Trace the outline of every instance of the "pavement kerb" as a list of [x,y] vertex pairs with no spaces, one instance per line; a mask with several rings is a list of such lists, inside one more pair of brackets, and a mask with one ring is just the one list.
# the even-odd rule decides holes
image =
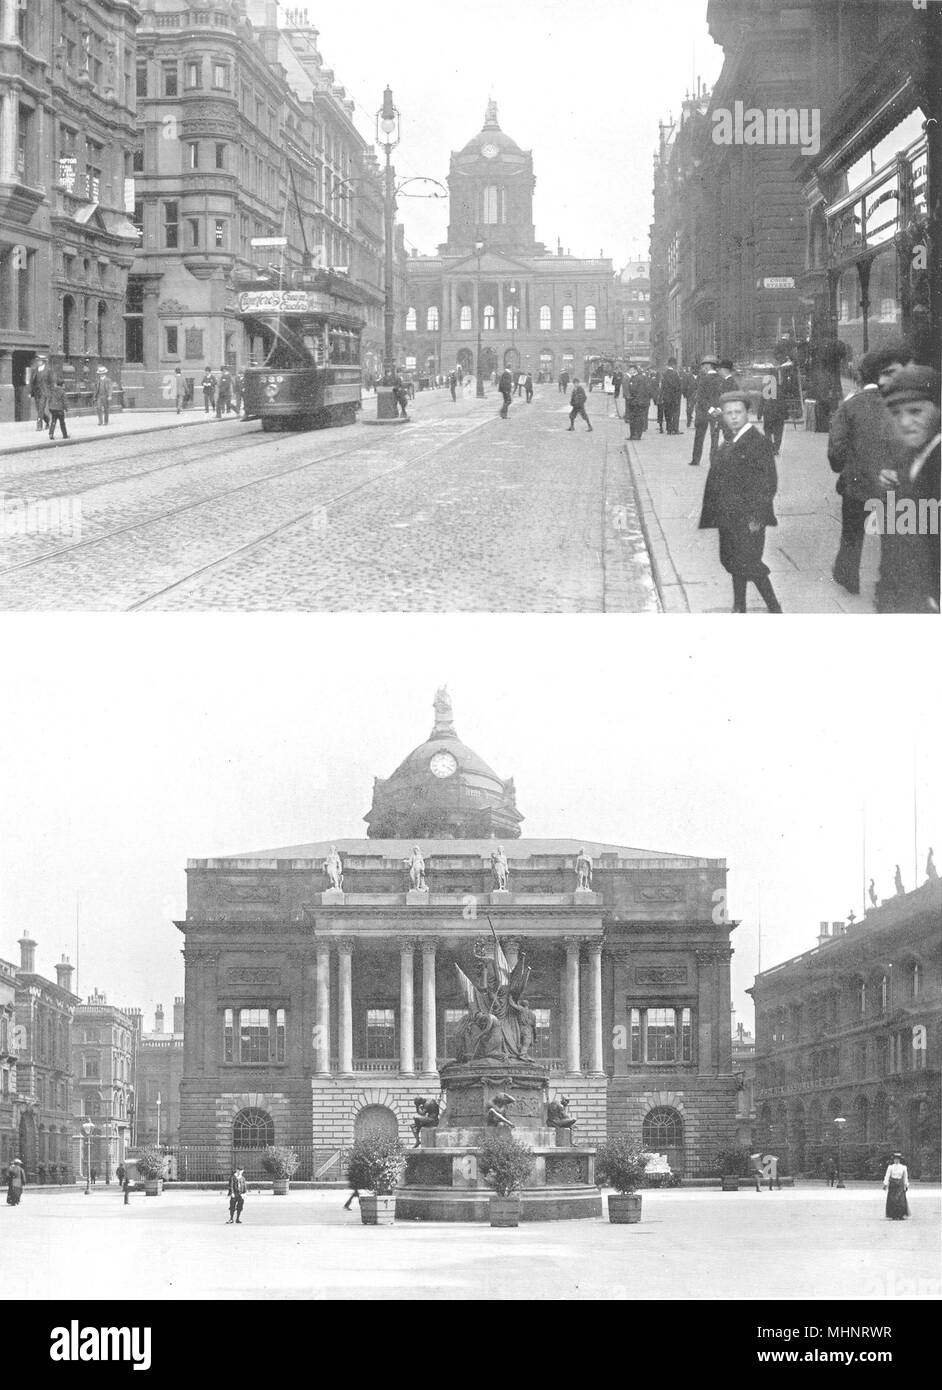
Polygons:
[[650,565],[662,612],[668,613],[690,613],[691,609],[683,584],[674,566],[669,547],[644,477],[636,470],[633,446],[629,440],[623,446],[634,493],[638,517],[650,559]]
[[628,526],[620,526],[617,519],[618,513],[627,511],[627,502],[642,533],[644,545],[643,559],[650,586],[650,601],[644,611],[665,611],[654,567],[654,558],[646,531],[638,491],[626,452],[622,446],[606,441],[603,469],[602,523],[603,533],[603,612],[629,612],[629,600],[638,587],[637,566],[642,558],[637,540],[632,548],[632,534]]
[[[88,442],[98,436],[71,435],[64,439],[60,438],[53,440],[46,439],[45,443],[37,441],[26,444],[0,448],[0,459],[19,454],[38,451],[47,452],[50,447],[59,448]],[[211,417],[204,417],[171,423],[142,426],[138,428],[122,429],[104,437],[113,439],[138,436],[209,423]],[[253,423],[241,417],[236,421],[224,421],[229,424],[243,424]]]

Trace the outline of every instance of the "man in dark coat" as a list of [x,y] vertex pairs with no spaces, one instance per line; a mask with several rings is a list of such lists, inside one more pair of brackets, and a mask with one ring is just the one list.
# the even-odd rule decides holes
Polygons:
[[616,414],[619,414],[617,402],[621,394],[624,377],[620,369],[616,367],[612,376],[612,382],[613,398],[615,405]]
[[707,478],[699,528],[719,528],[720,562],[733,579],[734,613],[746,613],[747,584],[753,581],[771,614],[782,612],[769,578],[769,570],[762,560],[766,526],[777,525],[772,503],[778,484],[771,443],[748,420],[749,394],[735,391],[723,395],[720,403],[725,424],[732,437],[720,446]]
[[942,446],[939,373],[926,366],[909,366],[899,371],[881,390],[904,450],[903,463],[895,469],[884,470],[883,479],[887,485],[880,573],[876,596],[878,612],[940,613],[940,450]]
[[659,432],[663,434],[665,415],[661,391],[662,375],[659,371],[655,370],[648,374],[652,399],[656,406],[656,415]]
[[686,410],[686,426],[689,430],[692,421],[694,409],[697,385],[697,374],[688,368],[681,373],[682,388]]
[[887,365],[884,352],[878,350],[867,354],[860,363],[862,389],[844,400],[832,417],[828,446],[828,458],[832,471],[839,474],[836,489],[841,497],[842,524],[840,545],[832,572],[834,580],[852,594],[859,594],[860,567],[868,502],[882,501],[886,491],[880,476],[885,469],[899,470],[906,450],[897,434],[892,417],[880,394],[878,382]]
[[452,402],[456,401],[456,394],[458,381],[457,372],[453,369],[448,376],[448,381]]
[[34,400],[37,413],[36,431],[48,428],[48,398],[51,381],[51,376],[47,359],[39,354],[31,370],[29,389],[31,396]]
[[244,1206],[244,1199],[246,1191],[246,1183],[243,1168],[235,1168],[230,1176],[228,1184],[227,1193],[229,1200],[229,1216],[227,1224],[232,1224],[235,1218],[235,1224],[241,1224],[241,1217]]
[[634,440],[641,440],[650,405],[650,392],[646,378],[637,369],[629,367],[626,386],[624,388],[626,395],[626,412],[629,424],[629,439]]
[[690,461],[691,466],[700,466],[705,436],[709,429],[711,439],[710,462],[714,461],[717,447],[720,416],[719,400],[722,393],[722,380],[717,370],[718,360],[714,355],[704,355],[695,395],[695,425],[692,457]]
[[47,414],[49,421],[49,439],[54,438],[55,425],[58,421],[60,427],[60,431],[63,438],[69,438],[65,423],[67,404],[65,387],[63,382],[56,378],[51,378],[47,401]]
[[500,377],[498,383],[498,389],[501,395],[503,403],[499,413],[502,418],[506,419],[508,416],[513,389],[513,376],[509,369],[505,368]]
[[206,367],[201,383],[201,387],[204,398],[204,413],[211,413],[215,403],[216,382],[209,367]]
[[573,386],[573,390],[570,397],[570,423],[569,430],[573,432],[576,417],[581,417],[587,425],[589,432],[593,429],[585,408],[587,399],[585,390],[576,377]]
[[527,404],[532,403],[532,400],[534,392],[534,384],[532,374],[528,371],[526,374],[524,386]]
[[680,375],[677,370],[676,358],[670,357],[666,368],[661,377],[660,398],[664,413],[667,435],[679,435],[679,423],[680,407],[683,388]]

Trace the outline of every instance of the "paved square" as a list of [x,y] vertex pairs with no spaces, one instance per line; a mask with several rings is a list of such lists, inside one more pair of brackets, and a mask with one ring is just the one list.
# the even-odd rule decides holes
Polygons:
[[768,1193],[681,1190],[644,1192],[642,1223],[618,1227],[604,1220],[527,1224],[510,1231],[481,1225],[398,1223],[392,1228],[364,1228],[355,1207],[345,1213],[341,1191],[296,1191],[277,1199],[269,1192],[249,1192],[242,1227],[226,1225],[227,1203],[223,1192],[166,1191],[159,1199],[135,1193],[126,1209],[117,1190],[59,1194],[28,1192],[18,1209],[0,1205],[0,1235],[3,1251],[0,1296],[27,1299],[223,1299],[235,1296],[284,1299],[749,1299],[938,1299],[942,1290],[939,1274],[940,1191],[937,1187],[911,1188],[911,1221],[886,1221],[880,1185],[856,1185],[841,1191],[813,1185]]

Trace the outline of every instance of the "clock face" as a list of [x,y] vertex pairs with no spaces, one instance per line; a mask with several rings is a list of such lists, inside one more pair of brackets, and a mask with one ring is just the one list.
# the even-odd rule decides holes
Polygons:
[[433,775],[439,778],[445,778],[454,774],[457,769],[457,763],[451,752],[441,751],[431,757],[429,768]]
[[497,147],[493,144],[489,143],[481,147],[481,154],[486,158],[491,159],[497,156],[499,152]]

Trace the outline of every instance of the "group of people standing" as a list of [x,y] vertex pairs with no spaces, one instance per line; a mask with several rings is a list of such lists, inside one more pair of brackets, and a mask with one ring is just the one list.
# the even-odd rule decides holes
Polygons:
[[[66,416],[68,407],[66,383],[62,375],[52,368],[47,357],[38,355],[30,371],[29,392],[36,409],[36,432],[46,430],[50,439],[55,438],[55,428],[58,423],[62,439],[69,437],[66,425]],[[96,377],[91,389],[92,400],[95,406],[99,425],[107,426],[110,422],[110,410],[114,389],[114,382],[106,366],[100,365],[96,370]]]
[[[242,402],[244,390],[244,375],[240,372],[232,373],[224,366],[219,369],[218,377],[213,375],[211,368],[206,367],[200,385],[204,402],[204,413],[210,414],[214,412],[217,419],[232,413],[241,414]],[[177,413],[180,413],[186,401],[186,383],[178,367],[175,372],[175,392]]]

